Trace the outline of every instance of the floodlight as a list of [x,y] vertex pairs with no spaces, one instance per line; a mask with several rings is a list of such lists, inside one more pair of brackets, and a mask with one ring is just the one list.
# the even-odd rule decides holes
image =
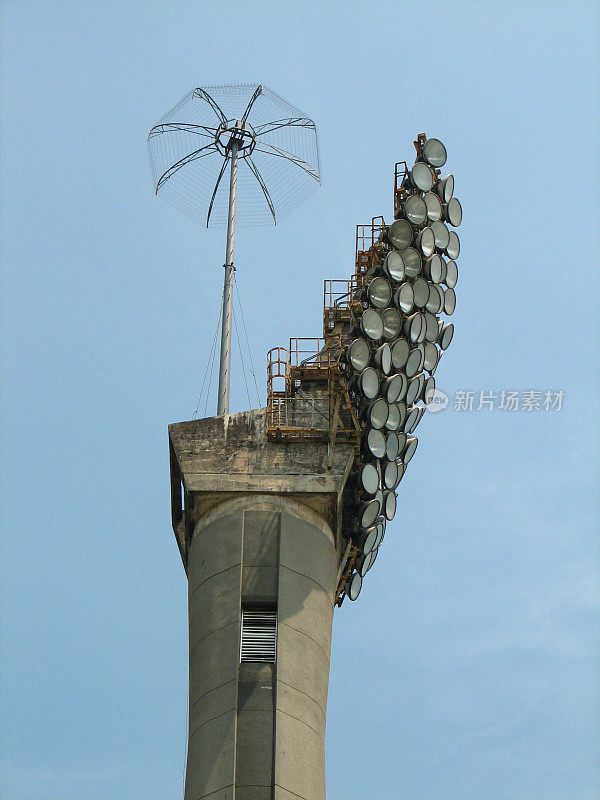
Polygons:
[[373,399],[379,394],[379,376],[376,370],[372,367],[366,367],[360,374],[358,381],[360,389],[365,397],[369,399]]
[[367,435],[366,445],[369,452],[376,458],[381,458],[384,456],[386,449],[386,441],[383,433],[379,430],[374,428],[370,428]]
[[360,472],[359,481],[361,487],[368,495],[375,495],[379,487],[379,475],[376,469],[372,464],[368,463],[363,466]]
[[379,547],[384,538],[386,527],[386,522],[385,518],[381,518],[376,522],[377,530],[377,537],[375,541],[374,547],[371,549],[375,550]]
[[423,388],[425,379],[422,373],[420,373],[410,381],[407,389],[406,398],[406,402],[407,406],[412,406],[420,398]]
[[446,252],[450,259],[454,260],[459,257],[460,249],[460,243],[459,238],[455,231],[449,231],[449,239],[448,243],[445,248]]
[[423,393],[424,402],[428,405],[430,404],[434,396],[435,392],[435,378],[431,375],[425,382]]
[[400,333],[402,325],[402,318],[399,312],[393,308],[386,308],[381,314],[384,326],[383,334],[383,338],[388,340],[396,338]]
[[397,461],[398,475],[396,486],[393,488],[397,488],[404,474],[406,468],[402,461]]
[[398,476],[398,468],[395,460],[393,461],[388,461],[385,465],[383,472],[383,482],[385,487],[389,489],[394,489],[397,484]]
[[439,331],[439,326],[437,317],[431,312],[425,312],[425,328],[426,326],[425,337],[426,341],[431,342],[435,342],[437,338]]
[[429,221],[439,221],[442,217],[442,204],[438,196],[432,192],[428,192],[423,197],[427,210],[427,217]]
[[415,349],[412,350],[406,364],[405,371],[407,378],[413,378],[422,368],[424,357],[424,348],[422,345],[418,345]]
[[385,515],[388,520],[392,520],[395,514],[396,508],[396,498],[393,490],[384,493],[384,511]]
[[401,423],[400,416],[400,411],[398,406],[396,402],[395,402],[388,405],[388,417],[385,425],[386,429],[395,431],[399,428]]
[[351,601],[355,601],[358,597],[360,593],[362,585],[362,579],[361,575],[356,571],[352,576],[352,577],[348,579],[345,585],[345,590],[347,595]]
[[448,315],[452,315],[454,312],[456,304],[456,296],[454,290],[451,288],[446,288],[444,295],[444,312]]
[[376,546],[376,542],[379,535],[379,529],[377,525],[373,525],[367,529],[360,538],[359,542],[361,543],[363,553],[368,554]]
[[405,425],[405,433],[409,435],[413,433],[418,425],[426,409],[416,406],[411,409],[408,415]]
[[419,232],[416,238],[416,246],[425,257],[430,257],[434,253],[435,247],[435,238],[433,232],[430,227],[426,227]]
[[424,308],[428,302],[429,296],[429,283],[423,278],[420,277],[415,279],[413,283],[414,305],[419,308]]
[[404,330],[411,342],[416,343],[420,338],[423,326],[423,320],[420,314],[416,313],[406,318],[404,322]]
[[454,187],[454,180],[453,175],[449,174],[438,182],[436,186],[436,189],[440,197],[444,203],[449,203],[453,195]]
[[414,293],[412,284],[405,282],[399,287],[394,296],[394,302],[403,314],[409,313],[412,309],[414,305]]
[[[431,280],[435,284],[441,283],[442,273],[442,257],[438,254],[434,254],[423,264],[423,271],[427,278]],[[431,230],[430,228],[425,230]],[[435,236],[434,238],[434,244],[435,242]]]
[[378,552],[376,548],[373,548],[370,553],[359,559],[360,564],[359,569],[360,574],[363,578],[372,566],[375,561]]
[[[383,263],[384,272],[393,280],[399,282],[404,279],[405,273],[404,261],[401,254],[395,250],[391,250],[386,256]],[[404,220],[399,220],[396,222],[407,222]]]
[[427,220],[427,208],[423,199],[420,195],[414,194],[407,197],[402,206],[402,211],[407,220],[414,225],[421,225]]
[[421,257],[417,250],[411,247],[407,247],[403,252],[402,255],[405,267],[405,273],[407,278],[413,278],[420,274],[421,268]]
[[410,345],[406,339],[400,338],[392,345],[392,363],[394,368],[398,370],[404,366],[408,357],[410,350]]
[[391,369],[392,364],[391,359],[391,349],[389,344],[385,342],[381,347],[377,349],[374,355],[374,361],[377,367],[386,375],[388,375]]
[[386,448],[385,455],[388,460],[392,461],[396,459],[399,453],[400,447],[400,443],[399,438],[397,433],[392,431],[387,435],[386,442]]
[[458,279],[458,270],[455,260],[449,260],[446,264],[447,269],[445,281],[446,285],[450,288],[454,288],[456,286]]
[[444,297],[443,290],[437,285],[433,284],[429,286],[429,294],[426,308],[428,312],[435,314],[440,312],[443,306]]
[[391,245],[398,250],[406,249],[412,240],[413,232],[412,227],[406,219],[397,219],[389,226],[387,231],[388,239]]
[[368,285],[367,290],[368,298],[371,304],[377,308],[383,308],[387,306],[391,300],[392,292],[391,287],[388,281],[381,277],[376,277]]
[[443,222],[439,221],[431,224],[431,228],[434,234],[436,247],[442,251],[447,248],[449,241],[449,233],[446,226]]
[[450,323],[442,326],[439,337],[439,343],[442,350],[446,350],[449,346],[452,340],[454,331],[454,327],[452,323]]
[[423,157],[428,164],[437,169],[446,163],[447,155],[446,149],[442,142],[435,138],[431,138],[426,141],[423,146],[422,153]]
[[438,352],[437,348],[434,343],[428,342],[425,346],[425,350],[424,367],[428,372],[432,372],[437,365],[438,361]]
[[462,208],[460,202],[456,197],[452,197],[448,203],[444,210],[444,217],[453,227],[457,227],[461,224],[462,218]]
[[412,458],[413,457],[417,447],[418,441],[416,437],[412,437],[407,439],[407,444],[402,456],[402,461],[405,466],[409,463]]
[[421,191],[426,192],[430,191],[433,186],[434,180],[434,174],[430,167],[425,162],[416,162],[410,172],[410,180],[413,186]]
[[388,404],[384,398],[378,398],[370,405],[367,413],[368,419],[372,427],[376,429],[382,429],[386,424],[388,418],[389,412]]
[[375,340],[379,340],[383,334],[383,321],[381,315],[374,309],[367,309],[362,315],[360,322],[361,328],[364,334],[369,338]]
[[421,328],[417,337],[416,341],[417,345],[425,341],[426,326],[425,317],[423,313],[420,313],[419,315],[421,319]]
[[347,359],[353,368],[358,371],[362,371],[368,364],[370,359],[370,349],[368,343],[362,339],[356,339],[346,348],[346,355]]
[[402,372],[387,379],[384,384],[383,393],[386,399],[389,404],[395,403],[402,399],[406,391],[407,385],[407,381],[406,377]]
[[361,527],[366,528],[371,526],[379,514],[380,508],[380,501],[376,499],[372,499],[360,505],[358,515],[358,520]]

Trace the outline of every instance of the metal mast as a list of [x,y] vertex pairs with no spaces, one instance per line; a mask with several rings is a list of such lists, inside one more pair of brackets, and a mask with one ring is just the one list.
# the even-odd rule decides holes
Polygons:
[[231,163],[229,197],[226,254],[222,310],[222,322],[219,377],[217,415],[229,413],[230,368],[231,360],[231,331],[233,296],[234,266],[235,216],[236,206],[237,174],[237,161],[238,145],[237,141],[233,141],[230,152]]

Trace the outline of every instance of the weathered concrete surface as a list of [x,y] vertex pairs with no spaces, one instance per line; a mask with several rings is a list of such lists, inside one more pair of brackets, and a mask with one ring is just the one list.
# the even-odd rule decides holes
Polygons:
[[[190,649],[190,705],[185,800],[298,800],[325,800],[325,768],[324,745],[332,618],[339,560],[342,491],[353,459],[352,447],[344,444],[335,449],[329,470],[326,443],[279,444],[266,441],[263,411],[170,425],[173,508],[173,524],[188,577]],[[242,603],[270,604],[277,608],[277,658],[275,664],[239,663]]]

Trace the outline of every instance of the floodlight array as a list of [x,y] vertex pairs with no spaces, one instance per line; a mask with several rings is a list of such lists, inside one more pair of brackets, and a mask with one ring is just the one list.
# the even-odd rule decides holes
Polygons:
[[439,170],[446,163],[446,149],[440,141],[421,135],[416,143],[417,157],[412,169],[407,167],[395,192],[395,219],[384,231],[371,263],[353,300],[356,313],[342,352],[341,363],[361,428],[360,453],[355,460],[344,503],[345,533],[352,545],[353,559],[343,589],[350,600],[357,600],[364,576],[372,566],[385,536],[386,524],[395,516],[397,488],[416,450],[418,442],[415,432],[435,391],[435,373],[442,355],[451,343],[454,327],[438,315],[453,315],[456,303],[455,288],[458,278],[456,262],[461,247],[454,229],[462,222],[461,203],[453,196],[454,180],[452,174],[441,178]]

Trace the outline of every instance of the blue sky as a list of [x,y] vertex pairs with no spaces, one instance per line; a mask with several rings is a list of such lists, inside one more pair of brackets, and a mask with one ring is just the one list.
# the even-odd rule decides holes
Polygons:
[[[3,798],[9,800],[181,799],[186,737],[187,635],[185,578],[170,526],[167,424],[192,418],[220,304],[225,232],[205,229],[153,196],[145,140],[153,123],[194,86],[260,81],[313,117],[319,129],[323,186],[275,228],[239,228],[236,243],[237,278],[264,402],[266,350],[295,336],[320,335],[323,279],[348,276],[353,267],[355,225],[380,214],[391,220],[393,162],[413,157],[412,139],[421,131],[444,140],[464,213],[454,341],[435,377],[451,400],[445,412],[427,415],[419,427],[420,446],[401,485],[396,516],[358,602],[335,612],[327,738],[328,800],[590,800],[599,796],[598,353],[599,6],[592,2],[392,2],[182,3],[33,2],[5,0],[2,10],[2,622]],[[478,410],[480,392],[565,391],[561,411]],[[234,361],[232,411],[247,407],[239,363]],[[474,411],[453,410],[459,391],[474,391]]]

